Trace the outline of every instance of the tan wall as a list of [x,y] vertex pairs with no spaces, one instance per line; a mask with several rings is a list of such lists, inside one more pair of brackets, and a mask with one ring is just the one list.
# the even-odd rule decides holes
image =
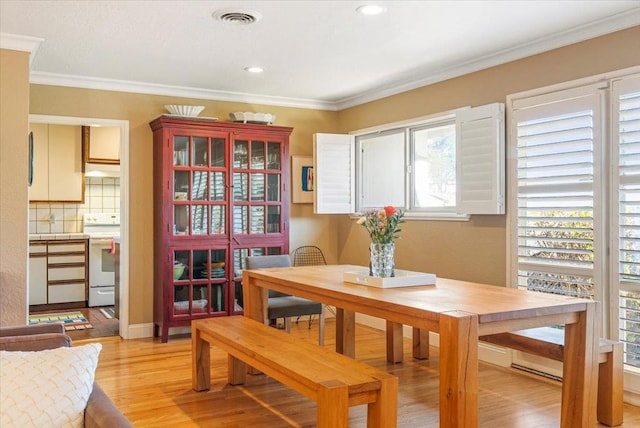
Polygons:
[[[196,104],[206,106],[200,116],[213,117],[227,121],[229,112],[244,111],[266,111],[276,115],[278,125],[295,127],[291,139],[290,154],[312,155],[312,134],[320,130],[332,132],[335,126],[337,113],[313,110],[243,104],[239,103],[208,101],[115,92],[36,85],[32,85],[30,114],[36,114],[128,120],[130,125],[130,232],[130,269],[129,278],[130,324],[152,323],[153,263],[153,168],[152,133],[148,124],[153,119],[166,112],[164,104]],[[304,244],[315,244],[323,248],[331,262],[337,262],[337,235],[333,233],[324,233],[331,218],[313,217],[312,204],[291,204],[290,245],[292,249]]]
[[25,325],[27,320],[27,312],[28,204],[28,146],[27,142],[29,103],[29,53],[0,49],[0,271],[0,326]]
[[[422,116],[468,105],[475,106],[496,102],[506,102],[506,95],[630,67],[640,65],[640,25],[630,29],[470,74],[348,109],[339,112],[340,132],[346,132]],[[439,276],[502,285],[506,284],[506,216],[473,216],[471,222],[419,221],[407,222],[396,245],[396,262],[398,268],[436,273]],[[369,239],[364,229],[345,217],[336,218],[339,232],[339,263],[367,264]]]

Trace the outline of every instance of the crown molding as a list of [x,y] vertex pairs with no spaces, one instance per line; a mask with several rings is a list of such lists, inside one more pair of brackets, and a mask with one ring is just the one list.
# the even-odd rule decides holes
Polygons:
[[272,106],[278,106],[324,110],[335,110],[335,103],[318,100],[293,98],[272,96],[235,92],[156,84],[143,82],[118,80],[72,75],[67,75],[44,72],[31,72],[30,77],[30,83],[35,84],[81,88],[134,93],[153,95],[182,97],[187,98],[209,100],[237,102],[252,104],[260,104]]
[[[239,102],[253,104],[334,111],[338,111],[442,81],[537,54],[638,25],[640,25],[640,7],[546,37],[533,42],[518,45],[508,49],[470,61],[462,62],[434,72],[419,70],[402,80],[375,87],[356,95],[332,101],[272,96],[237,92],[212,90],[199,88],[164,85],[141,82],[99,78],[42,72],[31,72],[30,83],[36,84],[115,91],[219,101]],[[30,37],[13,36],[13,46],[30,43],[34,50],[31,55],[31,61],[42,40]],[[5,34],[2,34],[2,48],[5,48]]]
[[44,39],[34,37],[10,34],[8,33],[0,33],[0,48],[3,49],[20,51],[29,52],[30,54],[29,66],[31,67],[35,57]]

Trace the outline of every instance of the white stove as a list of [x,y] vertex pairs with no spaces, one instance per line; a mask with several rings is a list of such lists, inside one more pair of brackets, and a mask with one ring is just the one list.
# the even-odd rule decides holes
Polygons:
[[84,215],[83,222],[84,232],[86,234],[91,238],[108,238],[119,237],[120,233],[120,213],[88,213]]
[[114,251],[114,238],[120,237],[120,213],[89,213],[84,215],[84,233],[89,236],[89,300],[88,305],[92,307],[99,306],[111,306],[115,304],[115,274]]

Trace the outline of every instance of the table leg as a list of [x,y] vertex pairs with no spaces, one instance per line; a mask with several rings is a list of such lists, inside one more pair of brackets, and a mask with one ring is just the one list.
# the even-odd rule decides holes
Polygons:
[[336,308],[336,352],[337,352],[355,359],[355,312],[346,310],[340,308]]
[[253,279],[248,272],[243,272],[243,281],[242,279],[243,292],[244,316],[245,316],[265,324],[268,322],[268,290],[264,288],[256,286]]
[[387,361],[390,363],[401,363],[403,360],[403,324],[396,323],[386,320],[386,343]]
[[440,330],[440,427],[478,427],[478,315],[457,311],[453,311],[440,314],[439,324]]
[[596,410],[597,392],[596,388],[598,371],[598,346],[599,342],[598,309],[596,302],[587,302],[587,306],[584,312],[579,313],[577,322],[565,325],[565,343],[563,373],[561,423],[561,428],[596,426]]
[[412,331],[413,355],[414,359],[429,359],[429,331],[424,329],[413,327]]
[[[268,324],[268,289],[256,285],[254,280],[246,270],[243,274],[243,278],[242,282],[243,292],[244,316],[262,323]],[[256,375],[262,373],[260,371],[252,367],[248,367],[248,372],[253,375]]]
[[210,390],[210,344],[201,338],[200,330],[198,329],[196,319],[192,323],[192,388],[196,391]]

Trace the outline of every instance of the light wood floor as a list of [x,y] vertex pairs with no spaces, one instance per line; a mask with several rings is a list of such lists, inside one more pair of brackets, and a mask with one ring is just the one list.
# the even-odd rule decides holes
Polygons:
[[[157,339],[121,340],[117,338],[99,339],[103,346],[95,379],[115,403],[136,427],[269,427],[315,427],[316,404],[264,375],[249,376],[246,385],[238,387],[226,385],[226,354],[213,347],[211,353],[212,375],[212,389],[207,392],[196,392],[191,389],[191,342],[188,336],[170,338],[169,343],[163,344]],[[559,426],[561,392],[559,383],[512,370],[481,363],[479,379],[479,427],[502,428],[542,428]],[[411,359],[411,342],[405,338],[405,363],[392,365],[385,362],[384,332],[359,325],[357,333],[357,359],[398,376],[400,381],[398,427],[437,427],[439,423],[438,412],[438,373],[439,363],[437,348],[432,348],[432,358],[426,362]],[[317,321],[310,331],[302,320],[299,325],[293,324],[292,334],[313,342],[317,340]],[[350,408],[350,427],[366,427],[366,406]],[[640,408],[625,404],[625,428],[640,426]],[[328,319],[326,345],[333,349],[335,340],[333,319]],[[75,341],[76,346],[85,341]]]

